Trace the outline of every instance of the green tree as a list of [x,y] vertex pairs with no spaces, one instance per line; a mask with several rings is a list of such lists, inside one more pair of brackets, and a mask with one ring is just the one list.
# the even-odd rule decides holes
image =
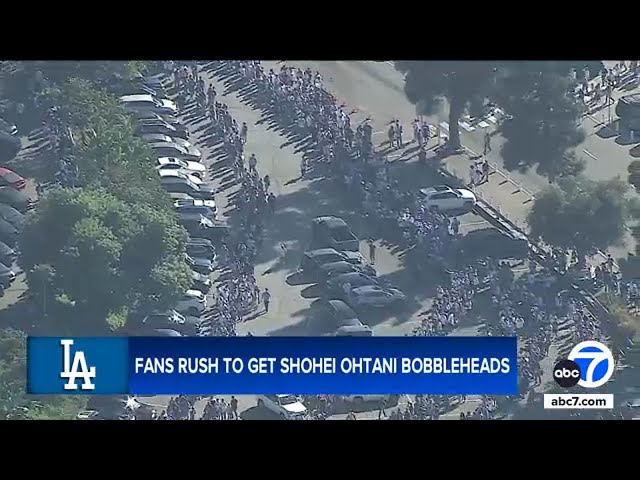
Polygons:
[[75,333],[81,328],[91,332],[102,330],[107,319],[112,327],[121,327],[130,311],[168,308],[190,285],[190,272],[183,258],[186,231],[176,223],[175,214],[169,209],[158,209],[147,204],[134,204],[123,201],[104,189],[58,189],[47,195],[29,219],[21,239],[22,262],[31,284],[36,290],[44,282],[42,272],[46,269],[50,286],[43,301],[47,301],[52,313],[63,304],[73,312],[60,327]]
[[579,127],[582,110],[574,96],[569,93],[573,83],[569,76],[569,62],[514,62],[504,67],[496,88],[495,97],[502,107],[511,117],[502,124],[501,131],[505,140],[501,152],[506,168],[527,168],[535,165],[540,173],[547,176],[552,181],[561,176],[576,175],[584,169],[584,162],[571,151],[585,139],[584,131]]
[[410,101],[416,105],[419,114],[432,114],[441,103],[446,100],[449,108],[449,145],[453,150],[461,147],[458,121],[467,108],[473,103],[484,103],[485,99],[493,87],[496,76],[497,63],[486,61],[397,61],[395,65],[397,70],[404,74],[405,80],[405,93]]
[[7,419],[71,419],[75,417],[78,411],[85,407],[86,401],[85,397],[68,396],[31,396],[26,394],[26,336],[23,332],[12,329],[0,329],[0,420]]
[[604,181],[592,181],[582,178],[577,179],[572,177],[561,179],[558,184],[550,187],[537,197],[528,216],[528,222],[533,236],[540,238],[550,245],[567,249],[575,249],[581,262],[597,249],[604,250],[621,242],[625,232],[625,224],[635,206],[635,202],[627,199],[628,185],[619,179]]

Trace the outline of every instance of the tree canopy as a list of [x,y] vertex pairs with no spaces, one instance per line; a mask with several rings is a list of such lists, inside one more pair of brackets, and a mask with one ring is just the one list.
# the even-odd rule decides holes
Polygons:
[[528,216],[528,222],[533,236],[540,238],[550,245],[562,248],[576,249],[581,259],[598,249],[604,250],[621,242],[625,232],[625,223],[635,209],[635,202],[628,199],[627,194],[629,189],[627,184],[619,179],[603,181],[593,181],[582,178],[564,178],[537,197]]
[[573,63],[555,61],[535,62],[450,61],[397,61],[396,68],[405,75],[405,92],[409,100],[416,105],[419,114],[433,114],[436,107],[446,101],[449,108],[449,146],[455,149],[460,148],[460,135],[458,121],[464,112],[490,101],[508,114],[501,129],[506,142],[501,150],[507,168],[527,168],[535,165],[541,173],[553,179],[563,175],[578,174],[583,167],[581,160],[574,156],[572,149],[584,139],[584,134],[579,127],[581,110],[576,98],[569,93],[574,81],[568,76]]
[[572,149],[584,141],[585,135],[579,124],[582,111],[576,99],[570,92],[572,85],[567,64],[564,69],[561,62],[518,62],[513,65],[508,65],[497,86],[496,97],[505,111],[509,113],[511,118],[505,121],[501,130],[505,141],[501,151],[505,166],[512,169],[526,167],[537,166],[539,173],[547,176],[552,180],[561,176],[576,175],[584,169],[584,163],[573,154]]
[[[22,263],[27,271],[31,271],[37,266],[47,265],[50,272],[49,304],[63,298],[74,307],[76,314],[66,319],[73,322],[78,317],[99,322],[128,310],[166,308],[189,288],[189,271],[182,258],[186,233],[176,222],[172,212],[145,204],[135,204],[124,202],[106,189],[60,189],[49,194],[40,203],[37,210],[26,225],[21,241]],[[65,326],[77,331],[78,327],[76,322]],[[99,329],[101,324],[85,325],[90,329]],[[33,280],[37,287],[44,279]]]
[[11,329],[0,329],[0,419],[72,419],[86,404],[86,397],[70,396],[50,396],[44,397],[26,395],[26,336],[22,331]]
[[445,100],[448,104],[449,110],[449,143],[452,148],[456,149],[460,147],[460,139],[458,122],[465,110],[474,102],[484,102],[492,87],[497,65],[493,62],[481,61],[396,61],[395,66],[405,77],[405,92],[409,100],[417,106],[418,114],[432,114]]
[[55,315],[58,308],[62,310],[59,327],[76,332],[80,329],[99,330],[106,320],[113,329],[124,324],[130,312],[166,308],[190,287],[190,272],[183,257],[186,232],[179,225],[167,194],[162,188],[153,164],[153,153],[134,133],[131,121],[114,96],[85,80],[72,78],[49,91],[49,100],[59,106],[60,115],[69,125],[74,135],[73,160],[78,169],[80,188],[54,190],[42,199],[28,221],[20,242],[22,264],[43,305],[49,306],[47,314]]

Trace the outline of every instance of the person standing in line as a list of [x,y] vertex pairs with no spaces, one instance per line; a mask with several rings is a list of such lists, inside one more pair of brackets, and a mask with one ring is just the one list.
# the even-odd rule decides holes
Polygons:
[[267,287],[265,289],[262,294],[262,300],[264,308],[264,312],[265,314],[269,312],[269,308],[271,299],[271,295]]
[[492,152],[491,141],[491,137],[489,133],[487,132],[486,131],[484,138],[484,155],[487,155],[491,150]]
[[376,246],[372,238],[371,240],[371,237],[368,241],[368,247],[370,262],[373,265],[375,265],[376,255]]

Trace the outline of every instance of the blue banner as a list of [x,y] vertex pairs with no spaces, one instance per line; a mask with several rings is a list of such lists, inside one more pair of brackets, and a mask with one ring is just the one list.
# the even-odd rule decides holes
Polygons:
[[392,394],[474,394],[513,395],[517,393],[517,340],[510,337],[228,337],[182,338],[132,337],[128,338],[30,338],[28,352],[28,389],[31,394],[103,394],[127,393],[133,395],[176,394],[203,395],[232,394],[339,394],[343,395]]

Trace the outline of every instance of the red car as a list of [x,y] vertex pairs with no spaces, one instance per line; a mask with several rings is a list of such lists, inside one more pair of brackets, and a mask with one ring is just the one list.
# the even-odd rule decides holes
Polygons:
[[26,186],[26,180],[11,170],[6,168],[0,167],[0,186],[9,186],[17,190],[23,190]]

